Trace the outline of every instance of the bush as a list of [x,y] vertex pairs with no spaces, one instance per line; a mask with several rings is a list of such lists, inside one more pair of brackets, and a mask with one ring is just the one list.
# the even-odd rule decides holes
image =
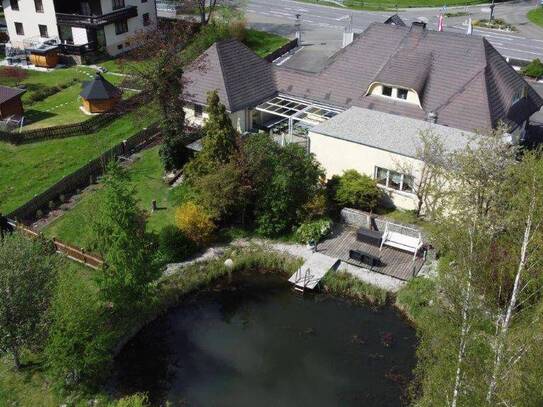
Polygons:
[[366,301],[376,305],[383,305],[387,303],[388,295],[386,291],[382,289],[364,282],[344,271],[338,271],[336,272],[328,272],[323,279],[323,283],[326,291],[334,295],[343,296],[363,301]]
[[166,263],[170,263],[182,261],[194,254],[197,248],[194,242],[185,235],[180,229],[173,225],[168,225],[161,230],[159,234],[159,252],[162,260]]
[[215,229],[215,224],[211,218],[203,209],[192,202],[185,203],[176,210],[176,223],[179,228],[185,235],[199,246],[204,246],[210,243]]
[[144,394],[137,393],[130,396],[124,397],[120,399],[115,402],[109,404],[108,407],[146,407],[150,405],[148,396]]
[[526,76],[538,79],[538,78],[543,77],[543,64],[540,59],[536,58],[526,66],[522,68],[522,74]]
[[368,210],[373,210],[379,203],[382,197],[382,192],[377,185],[376,181],[368,176],[361,174],[355,170],[347,170],[339,179],[336,192],[336,201],[340,206],[347,207],[351,207],[355,209]]
[[323,219],[304,223],[298,228],[295,234],[295,237],[298,242],[308,244],[312,242],[316,244],[323,238],[329,234],[331,230],[332,222],[328,219]]

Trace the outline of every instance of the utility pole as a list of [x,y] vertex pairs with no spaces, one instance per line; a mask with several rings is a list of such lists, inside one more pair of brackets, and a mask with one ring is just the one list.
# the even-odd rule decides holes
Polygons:
[[495,0],[492,0],[492,2],[490,6],[489,5],[490,11],[490,21],[493,21],[494,19],[494,12],[495,4]]
[[301,14],[296,14],[295,26],[296,34],[296,38],[298,41],[298,45],[300,46],[302,42],[301,22]]

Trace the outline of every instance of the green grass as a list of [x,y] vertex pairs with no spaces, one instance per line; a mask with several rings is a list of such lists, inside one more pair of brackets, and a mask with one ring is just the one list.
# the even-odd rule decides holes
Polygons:
[[152,117],[141,110],[126,115],[118,119],[95,134],[44,141],[16,146],[6,143],[0,142],[0,207],[0,212],[8,213],[51,186],[65,176],[70,174],[114,145],[134,134],[152,122]]
[[252,29],[248,29],[246,32],[245,44],[261,57],[264,57],[276,50],[284,45],[289,42],[289,39],[281,36],[270,33],[265,32]]
[[366,283],[346,272],[342,271],[328,272],[323,279],[323,284],[326,291],[332,295],[348,297],[349,298],[368,302],[375,305],[383,305],[387,303],[388,295],[386,291],[377,287]]
[[[442,7],[445,3],[441,0],[362,0],[345,0],[343,4],[347,8],[362,10],[394,10],[398,8],[425,7]],[[446,2],[447,6],[462,6],[486,3],[488,0],[450,0]],[[342,8],[338,3],[326,0],[298,0],[304,2]]]
[[533,23],[541,27],[543,27],[543,6],[542,8],[541,6],[528,12],[528,19]]
[[[147,227],[150,232],[157,232],[165,226],[174,222],[174,216],[175,208],[184,200],[185,187],[170,188],[162,179],[163,169],[158,152],[160,147],[156,146],[139,154],[139,158],[130,168],[131,183],[135,190],[135,196],[138,200],[141,208],[148,211]],[[80,201],[70,210],[43,229],[45,234],[82,247],[88,247],[88,232],[84,227],[89,223],[85,221],[91,217],[97,202],[101,199],[101,189],[85,193]],[[159,210],[154,213],[150,213],[152,199],[156,199]]]

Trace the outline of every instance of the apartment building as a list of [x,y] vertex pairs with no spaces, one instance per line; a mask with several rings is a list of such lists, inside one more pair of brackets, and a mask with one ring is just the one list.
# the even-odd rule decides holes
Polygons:
[[140,30],[147,29],[156,25],[157,18],[155,0],[2,0],[11,46],[20,49],[35,48],[44,43],[49,46],[58,44],[60,54],[81,56],[87,53],[106,53],[113,56],[133,48],[129,38]]

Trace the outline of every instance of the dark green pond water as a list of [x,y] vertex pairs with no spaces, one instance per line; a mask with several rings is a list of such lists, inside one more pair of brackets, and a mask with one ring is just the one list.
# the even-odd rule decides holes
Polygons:
[[229,284],[223,283],[213,289],[189,297],[180,305],[142,330],[123,350],[116,359],[114,374],[109,387],[116,396],[147,391],[154,405],[162,405],[169,400],[173,405],[206,406],[400,406],[404,404],[404,394],[415,363],[416,333],[393,308],[377,309],[324,295],[302,296],[293,292],[285,280],[276,276],[239,274]]

